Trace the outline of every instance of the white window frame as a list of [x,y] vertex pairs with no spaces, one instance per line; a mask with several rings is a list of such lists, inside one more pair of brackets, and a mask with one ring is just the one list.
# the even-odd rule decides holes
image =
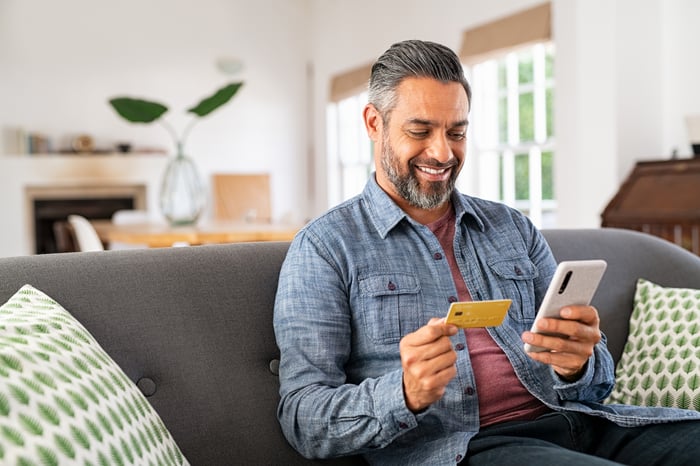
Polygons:
[[[548,48],[554,49],[553,42],[535,44],[527,49],[533,52],[533,84],[518,84],[518,53],[524,49],[508,53],[505,57],[507,65],[507,86],[505,92],[508,97],[507,111],[508,117],[507,142],[498,142],[498,127],[499,92],[498,87],[498,61],[505,58],[499,57],[465,68],[474,92],[470,117],[469,138],[469,149],[464,171],[476,170],[470,175],[463,172],[458,183],[459,188],[464,192],[488,199],[498,200],[522,211],[539,227],[556,227],[556,200],[542,199],[541,155],[545,151],[555,153],[555,138],[546,136],[546,90],[554,87],[554,80],[545,77],[545,54]],[[374,167],[371,142],[367,135],[362,118],[362,110],[367,101],[367,91],[329,104],[327,108],[327,122],[329,173],[328,196],[330,205],[334,205],[353,196],[361,191]],[[532,91],[534,102],[534,141],[519,141],[519,94],[524,91]],[[529,200],[516,200],[515,177],[515,156],[524,153],[529,155]],[[499,181],[499,164],[502,159],[502,175]],[[499,188],[502,184],[503,189],[502,196]]]
[[328,187],[330,205],[335,205],[361,192],[374,168],[372,152],[372,143],[367,134],[362,117],[362,111],[367,102],[368,97],[367,90],[363,92],[329,104],[327,108],[327,118],[328,152],[332,167],[330,177],[336,181],[330,182]]
[[[477,196],[502,202],[524,212],[539,228],[556,227],[556,192],[553,200],[542,198],[542,152],[552,152],[555,158],[555,141],[553,136],[547,137],[546,102],[546,91],[554,88],[554,78],[547,79],[545,71],[547,51],[555,52],[552,41],[519,49],[474,65],[467,70],[474,91],[470,119],[470,159],[476,171],[466,184],[465,191],[471,191]],[[519,95],[524,92],[533,92],[534,132],[534,141],[520,141],[519,120]],[[516,153],[529,155],[528,200],[516,200],[515,160]],[[518,54],[526,51],[533,54],[533,83],[518,84]],[[499,98],[507,96],[507,141],[499,141]],[[498,88],[498,65],[504,59],[506,66],[506,90]],[[502,172],[499,180],[499,162],[502,162]]]

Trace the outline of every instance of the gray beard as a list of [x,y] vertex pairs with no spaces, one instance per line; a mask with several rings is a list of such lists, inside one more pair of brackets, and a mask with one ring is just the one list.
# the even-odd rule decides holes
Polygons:
[[439,207],[449,200],[456,184],[457,171],[453,170],[447,183],[439,182],[431,182],[426,193],[421,188],[419,181],[414,173],[415,169],[410,162],[406,173],[402,174],[399,169],[399,163],[391,146],[386,139],[384,141],[381,162],[382,167],[388,178],[395,188],[398,194],[404,199],[413,207],[429,210]]

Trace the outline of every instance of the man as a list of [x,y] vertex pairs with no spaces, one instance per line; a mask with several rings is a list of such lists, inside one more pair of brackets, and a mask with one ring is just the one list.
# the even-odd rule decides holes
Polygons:
[[[362,194],[336,207],[306,226],[293,241],[281,272],[274,319],[277,341],[281,351],[279,420],[287,439],[307,458],[359,454],[375,464],[614,464],[609,460],[632,464],[682,464],[697,460],[700,423],[679,420],[698,416],[690,411],[601,405],[614,383],[613,363],[599,329],[597,310],[587,305],[562,308],[561,319],[544,319],[539,327],[563,336],[546,336],[528,332],[556,265],[545,240],[525,216],[503,205],[459,194],[453,187],[464,162],[471,91],[457,56],[443,45],[420,41],[407,41],[392,45],[373,66],[364,121],[375,148],[376,172]],[[451,301],[513,298],[506,320],[499,327],[459,330],[442,319]],[[525,353],[524,342],[554,350],[540,353]],[[649,444],[663,448],[661,452],[649,450]]]

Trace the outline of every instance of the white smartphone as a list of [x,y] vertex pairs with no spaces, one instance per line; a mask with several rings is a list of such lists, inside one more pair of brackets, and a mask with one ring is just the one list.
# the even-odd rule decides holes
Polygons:
[[[594,295],[607,266],[605,260],[581,260],[577,261],[564,261],[559,263],[541,304],[532,327],[531,332],[541,333],[536,329],[538,320],[544,317],[553,318],[558,318],[561,308],[570,305],[589,305]],[[525,343],[524,347],[526,352],[535,352],[548,351],[548,349]]]

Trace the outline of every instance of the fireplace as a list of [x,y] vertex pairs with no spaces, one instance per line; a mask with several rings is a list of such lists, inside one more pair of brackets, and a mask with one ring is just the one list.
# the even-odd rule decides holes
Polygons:
[[122,184],[102,186],[30,186],[25,188],[25,195],[29,214],[30,230],[33,239],[34,253],[41,254],[74,251],[72,241],[65,236],[67,216],[71,214],[78,214],[90,219],[109,219],[116,210],[129,209],[146,209],[146,185],[127,185]]

